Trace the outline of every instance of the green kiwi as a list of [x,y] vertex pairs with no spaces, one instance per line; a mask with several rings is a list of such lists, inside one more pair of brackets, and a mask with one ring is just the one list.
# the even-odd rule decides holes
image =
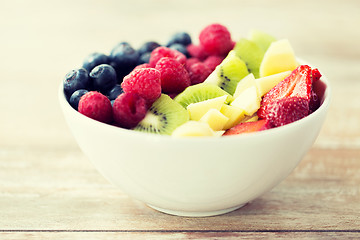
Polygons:
[[244,38],[241,38],[236,44],[234,48],[234,50],[237,56],[245,62],[250,73],[251,72],[256,77],[254,78],[259,78],[259,68],[265,52],[254,42]]
[[159,99],[154,102],[148,111],[145,117],[133,130],[144,132],[160,134],[166,135],[170,135],[176,128],[189,120],[189,112],[178,103],[165,94],[162,94]]
[[233,100],[233,97],[227,92],[221,89],[220,87],[213,84],[205,83],[206,82],[198,84],[197,84],[186,88],[183,92],[176,96],[174,99],[177,102],[185,108],[190,104],[199,102],[218,97],[226,95],[228,95],[228,97],[225,101],[229,102]]
[[234,51],[230,51],[228,55],[221,64],[216,67],[216,68],[205,81],[206,83],[210,83],[218,86],[230,94],[233,95],[235,91],[237,85],[239,81],[249,74],[247,67],[244,61],[237,57]]
[[249,40],[254,41],[252,42],[256,43],[265,53],[266,51],[272,42],[276,41],[276,38],[272,36],[267,33],[257,30],[252,30],[249,35]]

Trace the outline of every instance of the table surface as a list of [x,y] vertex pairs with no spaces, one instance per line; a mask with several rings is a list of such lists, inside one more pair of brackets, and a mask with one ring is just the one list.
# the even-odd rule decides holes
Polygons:
[[[301,239],[360,238],[360,107],[358,95],[360,88],[360,32],[358,26],[360,22],[360,1],[302,1],[297,3],[284,0],[268,1],[183,1],[179,2],[160,0],[153,1],[135,0],[128,3],[121,1],[25,1],[15,0],[2,5],[0,11],[1,47],[0,124],[0,239],[171,239],[236,239],[240,237],[252,239]],[[66,72],[80,65],[86,54],[97,51],[107,53],[119,41],[129,41],[136,47],[146,40],[154,40],[165,43],[173,32],[186,30],[198,41],[196,36],[205,25],[219,21],[229,28],[234,39],[244,37],[253,28],[264,30],[279,38],[288,38],[298,56],[316,65],[330,80],[332,87],[332,102],[326,121],[313,147],[290,176],[272,190],[238,210],[224,215],[214,217],[194,218],[172,216],[158,212],[131,198],[109,183],[99,174],[79,149],[64,120],[57,99],[57,89]]]

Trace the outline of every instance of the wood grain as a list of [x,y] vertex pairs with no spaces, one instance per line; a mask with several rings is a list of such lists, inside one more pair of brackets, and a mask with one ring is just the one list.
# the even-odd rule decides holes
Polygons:
[[[0,66],[1,70],[0,87],[0,239],[240,239],[360,239],[360,106],[358,98],[360,87],[360,33],[356,27],[360,21],[360,2],[356,0],[304,1],[292,2],[283,0],[267,1],[206,0],[190,1],[141,0],[125,1],[72,1],[17,0],[4,2],[0,9]],[[58,104],[57,89],[65,74],[71,69],[80,65],[85,56],[94,51],[108,53],[115,44],[121,41],[128,41],[138,48],[144,41],[155,40],[165,44],[173,32],[187,30],[193,37],[194,44],[198,42],[197,35],[203,27],[212,22],[220,22],[230,28],[234,41],[245,36],[254,28],[266,31],[279,38],[288,38],[293,45],[296,55],[318,67],[331,82],[332,100],[328,115],[321,132],[312,149],[288,178],[272,190],[238,210],[221,216],[201,218],[176,217],[160,213],[129,197],[104,179],[90,163],[79,149],[64,120]]]

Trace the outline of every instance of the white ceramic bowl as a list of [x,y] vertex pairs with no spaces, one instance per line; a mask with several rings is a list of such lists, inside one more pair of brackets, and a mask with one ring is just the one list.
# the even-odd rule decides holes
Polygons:
[[325,118],[329,106],[330,94],[329,82],[323,75],[322,80],[325,91],[322,104],[318,110],[303,119],[285,126],[260,132],[235,136],[198,138],[186,138],[182,139],[143,133],[120,128],[93,120],[81,114],[72,108],[65,99],[61,83],[59,89],[59,99],[66,120],[81,149],[102,175],[130,196],[143,202],[155,209],[170,214],[184,216],[208,216],[226,213],[236,209],[272,189],[291,173],[311,147],[318,135]]

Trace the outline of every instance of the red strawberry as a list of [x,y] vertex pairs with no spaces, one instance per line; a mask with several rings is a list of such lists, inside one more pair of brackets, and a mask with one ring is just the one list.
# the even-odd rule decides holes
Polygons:
[[310,102],[311,88],[311,68],[306,65],[302,65],[298,67],[287,77],[273,88],[263,97],[260,108],[258,111],[258,116],[261,118],[266,118],[266,109],[268,104],[278,99],[282,99],[289,96],[296,97],[301,97],[306,99]]
[[268,121],[269,120],[264,119],[253,122],[246,122],[238,124],[235,126],[227,130],[223,135],[235,135],[243,133],[247,133],[260,131],[268,129],[272,128],[271,127],[271,126]]
[[320,79],[322,75],[321,74],[318,69],[312,69],[311,76],[312,74],[312,81],[313,83]]
[[308,115],[309,113],[309,100],[305,98],[299,97],[286,97],[284,98],[275,100],[269,103],[266,109],[266,118],[272,126],[277,127],[285,125],[291,123],[300,119]]

